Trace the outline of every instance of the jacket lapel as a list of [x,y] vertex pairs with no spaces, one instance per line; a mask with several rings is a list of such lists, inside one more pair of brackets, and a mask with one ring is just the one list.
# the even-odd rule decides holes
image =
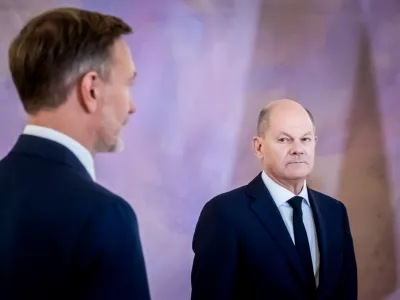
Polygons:
[[247,194],[255,200],[251,204],[251,209],[259,220],[275,241],[281,248],[293,267],[297,272],[304,282],[306,282],[306,277],[302,267],[293,242],[287,229],[280,213],[268,190],[263,182],[260,173],[247,187]]
[[325,298],[322,295],[330,291],[332,287],[331,285],[334,281],[333,274],[336,274],[335,270],[340,266],[342,252],[340,250],[335,244],[336,236],[335,230],[332,224],[336,224],[338,220],[331,219],[332,212],[330,212],[328,208],[325,207],[323,196],[309,188],[308,191],[309,198],[317,233],[318,244],[320,256],[319,281],[318,289],[319,297]]
[[309,187],[308,192],[310,204],[312,209],[314,221],[316,229],[317,236],[318,242],[318,247],[320,256],[319,275],[319,281],[318,290],[323,290],[324,280],[327,275],[326,271],[327,261],[328,256],[327,255],[327,249],[329,249],[327,244],[328,240],[326,236],[327,228],[323,215],[323,209],[321,206],[320,200],[319,202],[317,196]]

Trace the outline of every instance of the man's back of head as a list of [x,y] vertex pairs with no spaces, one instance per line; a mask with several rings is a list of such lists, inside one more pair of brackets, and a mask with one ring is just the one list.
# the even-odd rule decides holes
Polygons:
[[114,150],[118,143],[119,132],[134,109],[129,92],[131,83],[136,73],[129,49],[121,37],[132,32],[132,28],[119,18],[94,12],[73,8],[60,8],[42,13],[28,22],[13,41],[9,49],[9,65],[13,80],[25,110],[29,114],[31,124],[45,126],[62,132],[75,139],[92,153]]

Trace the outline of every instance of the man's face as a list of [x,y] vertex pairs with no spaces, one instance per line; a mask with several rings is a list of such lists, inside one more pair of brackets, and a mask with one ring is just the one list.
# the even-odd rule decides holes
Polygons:
[[264,136],[259,138],[261,146],[258,156],[263,160],[264,169],[272,176],[279,180],[288,181],[301,180],[306,178],[311,172],[313,168],[315,151],[316,139],[312,122],[306,111],[301,107],[277,107],[273,109],[270,114],[270,121],[265,132]]
[[103,103],[101,111],[101,122],[98,142],[96,147],[98,152],[112,152],[121,150],[122,146],[122,140],[120,136],[122,127],[128,122],[129,115],[134,113],[135,109],[131,94],[131,89],[136,73],[135,68],[128,45],[123,39],[118,39],[114,46],[111,71],[109,81],[105,83],[103,93]]

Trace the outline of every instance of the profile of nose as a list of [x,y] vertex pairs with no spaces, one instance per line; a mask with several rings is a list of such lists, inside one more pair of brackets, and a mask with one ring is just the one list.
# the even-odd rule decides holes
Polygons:
[[129,110],[128,109],[128,114],[132,114],[136,112],[136,108],[134,104],[133,105],[133,101],[130,101]]

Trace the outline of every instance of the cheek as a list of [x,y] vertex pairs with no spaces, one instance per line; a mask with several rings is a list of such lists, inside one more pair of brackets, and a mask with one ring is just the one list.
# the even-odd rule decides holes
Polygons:
[[272,145],[270,146],[265,148],[264,155],[266,163],[270,165],[280,166],[283,165],[286,160],[287,155],[286,157],[287,150],[285,146],[283,145]]
[[115,128],[116,124],[116,123],[120,123],[121,116],[120,109],[118,109],[119,102],[118,104],[117,98],[112,99],[111,97],[109,100],[104,106],[102,110],[102,122],[105,128],[108,130],[107,128]]
[[119,120],[124,120],[126,117],[127,113],[129,110],[129,96],[130,94],[125,89],[121,87],[118,91],[116,91],[110,99],[111,100],[108,104],[108,109],[109,117],[113,117],[111,115]]
[[280,162],[284,161],[286,159],[288,151],[286,145],[280,144],[278,144],[271,147],[270,151],[270,155],[277,163]]
[[119,107],[123,113],[127,114],[125,113],[130,110],[129,109],[131,98],[130,87],[124,87],[126,88],[121,88],[121,91],[119,97],[118,96]]
[[103,129],[105,128],[109,128],[110,126],[110,124],[114,118],[113,116],[114,114],[113,109],[111,105],[105,105],[102,110],[101,117],[101,121],[103,125]]
[[309,147],[306,152],[306,153],[309,158],[313,158],[315,154],[315,147],[313,146],[311,147]]

